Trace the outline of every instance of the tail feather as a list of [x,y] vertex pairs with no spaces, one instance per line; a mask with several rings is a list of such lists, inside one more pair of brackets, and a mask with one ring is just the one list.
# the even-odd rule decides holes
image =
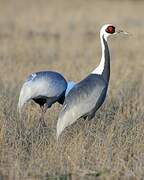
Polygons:
[[24,84],[21,89],[19,99],[17,108],[20,114],[23,107],[23,106],[27,101],[28,103],[28,99],[29,100],[31,96],[30,95],[30,91],[29,87],[25,84]]
[[71,125],[70,124],[68,120],[70,118],[66,111],[67,111],[67,105],[64,105],[60,113],[59,114],[58,120],[57,123],[57,141],[59,137],[67,126]]

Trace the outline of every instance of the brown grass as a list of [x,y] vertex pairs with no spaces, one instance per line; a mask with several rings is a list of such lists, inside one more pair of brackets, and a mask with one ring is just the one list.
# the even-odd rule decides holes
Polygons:
[[[59,1],[34,0],[26,1],[4,1],[0,0],[0,7],[0,97],[0,179],[5,180],[24,180],[57,179],[102,179],[106,180],[117,179],[143,179],[144,175],[144,79],[143,71],[144,69],[144,55],[143,51],[144,43],[144,24],[143,1],[104,1],[100,2],[92,0],[88,1],[84,0],[70,1],[63,0]],[[79,81],[92,71],[98,63],[100,59],[100,45],[98,32],[101,25],[111,22],[118,25],[130,33],[129,37],[123,37],[111,38],[109,42],[111,50],[111,77],[108,95],[104,105],[97,113],[95,118],[91,121],[81,121],[68,128],[63,134],[59,142],[56,142],[55,129],[60,106],[56,104],[47,112],[45,118],[48,126],[42,131],[39,130],[38,125],[40,114],[39,108],[33,103],[29,103],[21,118],[17,113],[17,105],[20,88],[25,77],[32,72],[49,69],[59,71],[68,79]]]

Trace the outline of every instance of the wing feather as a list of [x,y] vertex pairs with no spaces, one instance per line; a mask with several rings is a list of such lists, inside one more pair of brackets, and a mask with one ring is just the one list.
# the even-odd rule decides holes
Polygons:
[[56,72],[48,71],[41,71],[43,72],[38,72],[34,73],[29,76],[28,77],[24,83],[21,89],[20,95],[19,98],[18,107],[19,111],[20,111],[24,104],[30,100],[31,99],[40,96],[51,97],[55,97],[59,98],[65,91],[67,87],[67,83],[63,76],[60,74]]
[[93,76],[88,76],[88,77],[79,83],[74,86],[73,88],[66,97],[64,105],[59,115],[57,126],[57,136],[59,136],[64,129],[68,126],[74,123],[79,118],[91,113],[91,111],[93,112],[97,110],[103,102],[104,101],[107,89],[107,86],[104,80]]

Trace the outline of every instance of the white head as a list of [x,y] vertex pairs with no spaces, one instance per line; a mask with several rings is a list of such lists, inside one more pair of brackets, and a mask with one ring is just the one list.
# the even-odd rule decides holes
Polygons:
[[122,33],[123,34],[128,35],[129,33],[122,30],[116,28],[114,25],[110,24],[105,24],[107,25],[103,25],[100,31],[100,36],[102,37],[104,34],[104,37],[107,41],[107,39],[110,35],[114,35]]
[[92,74],[102,74],[103,70],[104,70],[105,60],[105,46],[103,41],[103,37],[107,42],[107,38],[111,35],[114,35],[122,33],[124,34],[128,34],[128,33],[122,30],[117,30],[117,29],[114,25],[110,24],[105,24],[107,25],[103,25],[100,31],[101,44],[102,48],[102,55],[100,65],[99,63],[98,67],[95,68],[93,72],[92,70]]
[[100,36],[102,37],[104,34],[104,38],[107,39],[107,37],[113,34],[114,34],[118,33],[114,30],[116,29],[114,25],[110,24],[105,24],[107,25],[103,25],[100,31]]

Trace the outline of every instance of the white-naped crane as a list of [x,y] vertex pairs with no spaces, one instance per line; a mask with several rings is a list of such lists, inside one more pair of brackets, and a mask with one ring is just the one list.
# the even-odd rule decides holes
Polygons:
[[88,76],[74,86],[70,91],[66,97],[62,108],[59,114],[57,125],[57,138],[58,138],[65,128],[76,122],[79,119],[83,117],[84,118],[92,119],[95,115],[96,111],[100,108],[104,101],[106,96],[109,82],[110,74],[110,56],[109,49],[107,41],[107,39],[110,35],[114,35],[120,33],[127,33],[121,30],[117,30],[117,28],[111,24],[107,24],[103,26],[102,27],[100,31],[100,38],[102,51],[102,55],[100,63]]
[[68,83],[63,76],[60,73],[52,71],[42,71],[40,72],[32,73],[25,81],[21,89],[19,98],[18,107],[19,113],[21,113],[22,108],[24,104],[31,100],[40,105],[41,111],[42,112],[41,117],[42,124],[45,125],[44,118],[44,114],[48,108],[49,108],[56,102],[63,104],[64,100],[66,95],[75,84],[76,83],[72,81],[68,81]]

